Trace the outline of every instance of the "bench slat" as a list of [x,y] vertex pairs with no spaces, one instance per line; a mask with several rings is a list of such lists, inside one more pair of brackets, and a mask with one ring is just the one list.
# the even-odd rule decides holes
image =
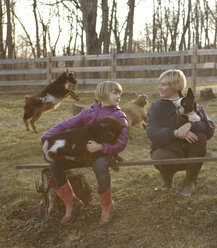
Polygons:
[[[117,163],[117,165],[122,166],[131,166],[150,165],[155,165],[162,164],[160,165],[169,164],[192,164],[202,162],[210,162],[217,161],[217,157],[195,157],[193,158],[188,158],[170,159],[152,160],[148,160],[132,161],[128,161]],[[23,164],[25,165],[20,165],[16,166],[16,169],[40,169],[49,168],[49,164]],[[83,168],[89,168],[87,167],[82,167]],[[82,168],[80,167],[78,167],[78,168]]]

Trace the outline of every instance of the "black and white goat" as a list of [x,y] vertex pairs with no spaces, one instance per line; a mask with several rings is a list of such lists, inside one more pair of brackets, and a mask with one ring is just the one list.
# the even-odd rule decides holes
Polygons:
[[[168,118],[168,123],[169,127],[173,129],[177,129],[183,125],[188,122],[197,122],[201,120],[205,122],[206,125],[208,130],[211,131],[212,127],[210,123],[207,118],[204,117],[200,111],[196,102],[195,101],[195,97],[191,88],[188,88],[187,94],[185,97],[180,90],[178,93],[179,95],[179,99],[175,105],[176,105],[176,114],[174,114],[169,120]],[[172,151],[177,154],[181,157],[183,156],[183,151],[182,147],[186,146],[186,141],[183,139],[174,139],[169,143],[168,143],[163,147],[168,150]]]
[[[92,162],[97,158],[103,155],[101,151],[96,152],[92,153],[88,152],[86,146],[89,140],[96,141],[94,142],[101,143],[106,142],[114,145],[121,132],[124,126],[115,118],[108,116],[91,124],[87,126],[82,127],[64,131],[54,135],[48,138],[48,149],[45,155],[45,160],[49,162],[54,161],[64,164],[70,164],[73,168],[73,164],[76,168],[80,163],[83,166],[88,165]],[[117,154],[113,155],[107,155],[109,162],[111,166],[114,170],[118,170],[117,166],[112,167],[112,161],[123,161]]]
[[80,97],[71,90],[67,88],[67,84],[72,84],[73,86],[73,90],[77,82],[74,73],[70,72],[69,73],[67,69],[67,72],[62,73],[56,80],[48,85],[39,93],[29,97],[28,95],[25,99],[24,111],[23,120],[27,130],[29,130],[29,126],[28,121],[31,117],[30,124],[33,130],[37,133],[37,130],[34,124],[40,117],[41,116],[43,112],[56,108],[59,106],[61,101],[69,96],[71,96],[76,100],[80,99],[78,98]]

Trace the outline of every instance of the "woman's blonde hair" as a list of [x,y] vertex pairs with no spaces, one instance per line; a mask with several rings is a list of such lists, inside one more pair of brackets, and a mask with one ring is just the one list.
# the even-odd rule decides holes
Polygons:
[[173,69],[165,71],[161,74],[158,80],[159,82],[163,80],[164,82],[169,84],[171,88],[178,91],[179,90],[183,91],[185,88],[187,84],[185,75],[184,74],[181,70]]
[[95,96],[96,100],[102,102],[100,101],[107,100],[108,100],[110,94],[112,90],[119,92],[117,93],[122,94],[122,88],[120,84],[114,81],[103,81],[98,84],[95,91]]

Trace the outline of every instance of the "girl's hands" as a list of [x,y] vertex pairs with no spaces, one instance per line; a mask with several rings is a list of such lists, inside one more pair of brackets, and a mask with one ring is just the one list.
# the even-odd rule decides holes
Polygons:
[[46,151],[47,153],[48,147],[48,141],[46,139],[43,145],[42,149],[45,155]]
[[91,153],[98,151],[101,151],[103,148],[102,144],[99,144],[94,141],[90,141],[92,140],[88,141],[88,142],[86,146],[88,151]]

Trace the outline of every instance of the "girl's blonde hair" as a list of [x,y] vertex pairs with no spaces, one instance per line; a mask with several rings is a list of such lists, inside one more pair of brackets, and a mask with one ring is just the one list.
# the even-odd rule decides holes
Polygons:
[[120,84],[114,81],[103,81],[98,84],[95,91],[95,96],[96,100],[102,102],[100,101],[107,100],[108,100],[110,94],[113,90],[119,93],[120,94],[122,94],[122,88]]
[[158,80],[159,82],[163,80],[164,82],[169,84],[171,88],[178,91],[179,90],[183,91],[185,88],[187,84],[185,75],[184,74],[181,70],[171,69],[166,71],[161,74]]

